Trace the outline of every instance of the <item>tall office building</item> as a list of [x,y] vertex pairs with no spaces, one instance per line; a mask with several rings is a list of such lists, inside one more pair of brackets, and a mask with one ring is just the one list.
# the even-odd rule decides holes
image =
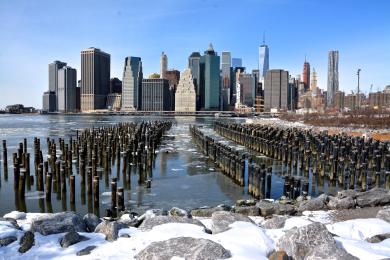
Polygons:
[[110,55],[104,52],[97,48],[92,47],[81,51],[81,110],[84,111],[100,109],[104,109],[106,105],[106,97],[109,92],[110,82]]
[[43,97],[42,110],[46,112],[55,112],[56,110],[56,95],[54,91],[47,91],[43,93]]
[[200,62],[200,108],[203,110],[219,110],[220,92],[220,58],[214,50],[211,42],[208,48],[201,57]]
[[328,60],[328,71],[327,92],[327,105],[330,106],[334,105],[334,98],[335,94],[339,89],[339,75],[338,68],[339,56],[339,52],[335,51],[331,50],[333,51],[329,51]]
[[273,108],[279,109],[286,110],[288,109],[288,101],[289,75],[288,71],[281,70],[277,69],[272,69],[274,70],[269,70],[265,78],[264,85],[265,83],[264,90],[264,107],[267,111]]
[[230,99],[231,79],[231,53],[226,51],[223,51],[221,55],[222,57],[221,67],[222,91],[222,98],[223,110],[227,110],[227,109],[230,104]]
[[55,106],[54,111],[57,111],[58,109],[58,100],[57,96],[58,90],[58,70],[67,65],[67,63],[56,60],[56,61],[53,62],[49,64],[48,69],[48,74],[49,90],[50,92],[54,92],[55,94]]
[[169,81],[165,79],[160,79],[142,79],[142,99],[141,103],[142,107],[142,111],[172,111],[171,96],[171,92],[169,86]]
[[263,40],[263,44],[259,47],[259,82],[263,80],[265,77],[269,69],[269,49],[267,45],[265,44],[265,40]]
[[122,81],[119,79],[115,77],[110,79],[110,88],[109,93],[120,93],[118,94],[122,93]]
[[240,94],[240,103],[244,105],[252,107],[254,104],[255,98],[256,82],[257,84],[256,77],[256,76],[252,74],[248,74],[244,73],[246,74],[242,74],[239,76]]
[[72,68],[68,66],[65,66],[58,70],[58,91],[57,95],[58,105],[58,112],[75,112],[77,109],[76,103],[77,95],[76,91],[77,85],[77,74],[76,69]]
[[160,57],[160,76],[161,78],[165,78],[166,74],[165,76],[168,66],[168,60],[167,56],[163,51]]
[[308,91],[310,87],[310,66],[309,62],[306,61],[306,58],[304,63],[303,70],[303,75],[302,73],[303,78],[302,80],[305,86],[305,91]]
[[232,67],[234,68],[238,67],[242,67],[242,59],[240,58],[232,58]]
[[130,56],[125,58],[122,85],[122,110],[140,110],[141,108],[142,82],[143,78],[142,62],[140,57],[134,57]]
[[188,67],[191,71],[195,86],[196,90],[196,104],[197,109],[199,109],[200,103],[200,58],[201,56],[199,52],[194,52],[189,56],[188,61]]
[[181,76],[180,80],[178,84],[175,96],[175,111],[184,112],[195,112],[196,110],[196,94],[194,81],[192,76],[191,69],[185,69]]

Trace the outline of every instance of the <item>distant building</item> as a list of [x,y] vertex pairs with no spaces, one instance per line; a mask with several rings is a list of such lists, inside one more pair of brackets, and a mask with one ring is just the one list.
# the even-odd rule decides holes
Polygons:
[[143,79],[142,84],[142,97],[141,101],[142,111],[172,111],[171,98],[171,92],[169,88],[169,81],[165,79]]
[[240,103],[246,106],[252,107],[254,106],[255,98],[256,83],[256,78],[254,75],[250,74],[241,74],[239,78],[240,90]]
[[232,67],[234,68],[238,67],[242,67],[242,59],[240,58],[232,58]]
[[275,109],[288,110],[288,97],[289,79],[289,75],[288,71],[278,69],[268,70],[264,83],[264,109],[269,111],[271,109]]
[[81,87],[78,86],[76,89],[76,110],[79,111],[81,110]]
[[81,51],[81,111],[87,111],[100,109],[104,109],[106,106],[106,97],[109,92],[110,82],[110,55],[104,52],[97,48],[92,47]]
[[130,56],[125,58],[122,86],[122,101],[121,105],[123,110],[141,110],[142,85],[143,75],[141,58],[135,57]]
[[58,70],[58,92],[57,96],[58,104],[58,112],[73,112],[77,111],[76,106],[77,92],[76,94],[77,82],[77,74],[76,69],[72,68],[68,66],[65,66]]
[[223,110],[227,110],[227,109],[230,104],[230,99],[231,79],[231,53],[227,51],[223,51],[221,55],[222,59],[221,60],[221,69],[222,87],[221,85],[222,93],[222,98]]
[[171,93],[171,99],[172,97],[171,103],[173,110],[175,106],[175,95],[176,89],[180,79],[180,71],[172,69],[173,70],[167,70],[165,73],[165,80],[166,78],[169,82],[169,85]]
[[265,78],[267,73],[269,69],[269,49],[267,45],[265,44],[265,40],[263,40],[263,44],[259,47],[259,79],[257,80],[261,81],[264,77]]
[[305,91],[308,91],[310,87],[310,66],[309,62],[308,62],[305,60],[303,68],[302,81],[304,83],[305,87]]
[[334,97],[334,108],[335,108],[340,111],[344,110],[345,106],[345,102],[344,104],[345,98],[345,93],[341,91],[336,91]]
[[184,112],[195,112],[196,110],[196,94],[194,81],[191,73],[191,69],[185,69],[181,77],[178,85],[176,90],[175,99],[175,111]]
[[344,100],[344,107],[350,109],[350,110],[354,110],[359,108],[359,100],[361,104],[361,101],[365,99],[364,94],[360,93],[361,94],[351,94],[345,95]]
[[117,111],[121,109],[121,103],[122,99],[121,98],[121,94],[115,93],[109,93],[107,97],[107,101],[106,105],[107,109]]
[[161,78],[165,78],[166,76],[166,74],[165,74],[167,70],[168,66],[168,60],[167,56],[163,51],[160,57],[160,76]]
[[121,94],[122,92],[122,81],[119,79],[115,77],[116,78],[111,78],[110,81],[110,88],[109,93],[116,93]]
[[54,91],[45,91],[43,95],[43,103],[42,110],[46,112],[56,112],[56,95]]
[[369,107],[375,109],[377,109],[390,108],[390,92],[389,92],[385,90],[384,92],[377,92],[369,93],[368,102]]
[[219,110],[220,100],[220,58],[214,50],[211,42],[208,48],[201,57],[200,62],[200,106],[202,110]]
[[54,112],[58,110],[58,101],[57,97],[58,89],[58,70],[67,65],[67,63],[65,62],[58,61],[56,60],[48,65],[48,73],[49,91],[50,91],[55,93],[55,97],[56,101]]
[[329,51],[328,64],[328,72],[327,93],[327,105],[330,106],[334,105],[334,97],[336,93],[339,89],[339,73],[338,69],[339,57],[339,52],[337,51]]
[[188,68],[190,68],[194,82],[196,90],[196,98],[197,110],[199,109],[200,105],[200,58],[201,56],[199,52],[194,52],[189,56],[188,61]]

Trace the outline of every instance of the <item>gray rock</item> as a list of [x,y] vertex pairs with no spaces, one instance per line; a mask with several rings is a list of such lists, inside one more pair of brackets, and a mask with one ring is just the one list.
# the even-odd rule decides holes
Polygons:
[[223,232],[230,229],[229,225],[237,221],[241,221],[245,222],[254,223],[251,219],[246,216],[239,214],[230,212],[220,211],[218,212],[214,212],[212,215],[212,225],[211,229],[213,234],[215,234]]
[[1,238],[0,241],[0,247],[7,246],[17,240],[18,239],[14,236],[8,236],[10,237]]
[[128,238],[132,237],[128,234],[123,234],[119,237]]
[[367,242],[372,243],[377,243],[382,242],[382,241],[390,238],[390,233],[384,233],[386,234],[382,234],[376,235],[372,237],[366,239]]
[[381,206],[390,204],[390,192],[385,189],[381,188],[374,188],[366,192],[361,192],[357,194],[356,198],[356,202],[359,207],[368,207]]
[[376,216],[376,218],[378,218],[386,221],[390,223],[390,206],[386,206],[379,210]]
[[66,248],[72,245],[82,241],[84,241],[90,239],[86,237],[78,234],[78,233],[74,231],[69,231],[71,232],[66,233],[62,239],[61,238],[60,244],[62,248]]
[[140,220],[144,220],[150,218],[152,218],[158,216],[167,216],[168,214],[169,213],[165,210],[161,209],[149,209],[151,210],[147,210],[144,214],[139,217]]
[[87,233],[88,232],[94,232],[94,229],[95,231],[97,225],[101,223],[101,219],[99,218],[95,215],[91,213],[87,213],[83,218],[84,223],[85,223]]
[[275,210],[274,214],[281,215],[294,215],[296,213],[296,209],[293,205],[289,204],[274,203],[275,205]]
[[249,200],[237,200],[235,206],[238,207],[250,206],[254,206],[256,205],[256,201],[251,199],[247,199]]
[[262,225],[263,228],[268,229],[279,229],[284,227],[286,220],[290,217],[284,216],[275,215],[270,219],[269,219],[263,224]]
[[34,237],[34,233],[30,232],[32,231],[28,231],[24,233],[20,240],[20,246],[18,250],[20,253],[24,253],[31,249],[35,242]]
[[76,255],[79,256],[89,255],[93,249],[94,250],[97,247],[95,246],[87,246],[87,247],[77,252]]
[[118,228],[119,229],[131,227],[139,227],[143,221],[144,220],[137,217],[134,217],[132,218],[125,219],[123,218],[117,220]]
[[348,197],[352,197],[350,198],[355,199],[358,194],[358,192],[354,190],[341,190],[340,192],[339,190],[336,196],[337,198],[342,199]]
[[328,200],[328,196],[324,194],[323,194],[319,196],[319,197],[308,200],[303,201],[299,204],[298,211],[300,212],[307,211],[326,210],[328,209],[326,204]]
[[290,256],[297,260],[304,259],[311,249],[314,249],[323,244],[332,244],[336,247],[335,241],[331,233],[327,230],[326,226],[320,223],[316,222],[315,223],[305,226],[298,228],[294,228],[288,231],[278,240],[277,245],[278,250],[284,250]]
[[315,247],[310,249],[305,258],[303,259],[308,260],[356,260],[360,259],[350,254],[343,249],[332,243],[325,243],[323,244],[318,245]]
[[148,260],[170,260],[173,256],[184,258],[187,260],[207,260],[222,259],[231,258],[231,253],[219,244],[207,239],[187,237],[179,237],[177,238],[173,238],[164,241],[154,242],[140,252],[136,257],[137,259]]
[[49,213],[43,216],[37,218],[32,221],[31,232],[38,232],[44,235],[48,235],[61,233],[73,231],[80,232],[86,232],[85,224],[81,216],[72,212],[63,212],[59,213],[51,214]]
[[337,197],[331,197],[330,195],[329,199],[330,198],[328,203],[327,205],[329,209],[347,209],[354,208],[355,206],[355,200],[351,197],[345,197],[341,198]]
[[99,224],[96,228],[94,232],[97,233],[101,233],[105,235],[106,235],[106,240],[110,242],[117,240],[119,230],[118,225],[116,221],[107,221],[105,220]]
[[4,221],[10,223],[14,228],[19,229],[20,229],[19,225],[18,225],[16,220],[12,218],[1,218],[0,216],[0,221]]
[[191,212],[190,214],[187,210],[186,212],[186,210],[175,207],[173,207],[173,208],[169,210],[168,215],[171,216],[176,216],[181,217],[192,218]]
[[171,223],[183,223],[192,224],[200,226],[204,228],[204,226],[199,220],[190,218],[186,218],[174,216],[155,216],[157,217],[147,219],[140,225],[139,229],[143,231],[147,231],[152,229],[153,227],[164,224]]
[[237,213],[248,216],[259,216],[260,214],[260,209],[258,207],[254,206],[237,206],[234,208],[234,212]]
[[231,209],[231,207],[223,205],[215,207],[209,207],[199,208],[191,210],[191,214],[192,216],[203,217],[211,217],[214,212],[221,211],[230,211]]
[[265,216],[264,217],[273,215],[275,213],[276,209],[276,203],[271,202],[266,200],[263,200],[256,203],[256,208],[257,206],[260,210],[260,211],[261,216]]

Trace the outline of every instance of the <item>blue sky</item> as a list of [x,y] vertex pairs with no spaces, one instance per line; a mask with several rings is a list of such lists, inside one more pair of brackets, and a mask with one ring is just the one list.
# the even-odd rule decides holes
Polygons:
[[258,48],[264,31],[270,50],[270,68],[280,68],[288,70],[292,75],[301,74],[305,55],[310,63],[318,72],[318,80],[320,88],[326,88],[327,68],[327,55],[329,50],[336,49],[340,51],[340,89],[348,92],[357,86],[356,70],[361,67],[361,84],[363,91],[367,92],[373,83],[373,91],[390,84],[390,1],[330,0],[242,0],[238,1],[218,0],[162,0],[144,1],[122,0],[92,1],[72,0],[62,1],[0,0],[0,108],[13,103],[20,103],[41,108],[42,92],[48,89],[48,64],[54,60],[60,60],[77,69],[79,79],[80,59],[80,50],[92,46],[97,47],[111,54],[111,77],[122,77],[123,62],[126,56],[140,56],[143,61],[145,75],[159,71],[159,56],[163,50],[168,56],[168,67],[183,70],[187,65],[187,58],[192,51],[204,51],[211,41],[217,52],[231,51],[233,57],[243,58],[243,65],[250,70],[257,67]]

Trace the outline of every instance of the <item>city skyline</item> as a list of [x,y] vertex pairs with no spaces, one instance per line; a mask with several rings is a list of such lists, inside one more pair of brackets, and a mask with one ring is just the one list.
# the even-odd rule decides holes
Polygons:
[[[302,65],[306,53],[308,63],[318,72],[318,86],[325,90],[327,85],[328,50],[336,50],[340,51],[339,70],[339,89],[348,92],[357,88],[356,70],[361,67],[361,92],[368,92],[372,83],[374,92],[390,84],[390,78],[386,70],[390,65],[390,21],[386,13],[390,5],[387,1],[378,1],[374,4],[368,4],[364,1],[323,1],[314,3],[306,0],[298,2],[286,0],[272,1],[243,0],[239,5],[222,1],[204,1],[200,3],[193,1],[164,1],[144,4],[121,1],[114,2],[100,1],[98,7],[89,11],[89,1],[81,3],[74,1],[63,3],[19,1],[2,3],[0,10],[0,25],[3,35],[0,45],[0,67],[1,71],[0,88],[3,94],[0,100],[0,108],[12,103],[19,103],[40,108],[42,103],[42,93],[47,90],[47,82],[48,76],[47,65],[55,60],[65,61],[78,71],[81,71],[80,51],[91,46],[102,49],[111,55],[111,77],[121,78],[123,71],[123,59],[128,56],[142,57],[145,75],[159,71],[159,58],[163,50],[169,56],[169,67],[182,71],[187,67],[188,57],[194,51],[202,52],[211,41],[216,52],[229,51],[233,57],[242,58],[244,67],[249,71],[258,67],[258,48],[262,43],[262,36],[265,31],[267,45],[270,50],[269,69],[286,69],[293,76],[302,73]],[[230,22],[226,25],[221,25],[218,21],[224,12],[237,13],[241,23]],[[291,8],[305,11],[305,16],[292,18]],[[304,23],[306,32],[301,35],[310,36],[306,42],[300,37],[298,28]],[[64,31],[58,32],[58,24],[53,21],[64,21],[65,26]],[[189,16],[201,17],[195,22],[189,20]],[[107,13],[111,19],[97,19]],[[245,24],[245,30],[237,29],[240,24]],[[64,15],[71,10],[74,17]],[[14,93],[26,93],[22,97]],[[363,20],[361,10],[365,11]],[[143,13],[135,17],[134,13]],[[81,73],[76,73],[80,80]],[[162,30],[167,27],[173,30]],[[156,36],[160,39],[155,43]],[[92,20],[95,26],[91,26]],[[64,10],[60,13],[55,11]]]

